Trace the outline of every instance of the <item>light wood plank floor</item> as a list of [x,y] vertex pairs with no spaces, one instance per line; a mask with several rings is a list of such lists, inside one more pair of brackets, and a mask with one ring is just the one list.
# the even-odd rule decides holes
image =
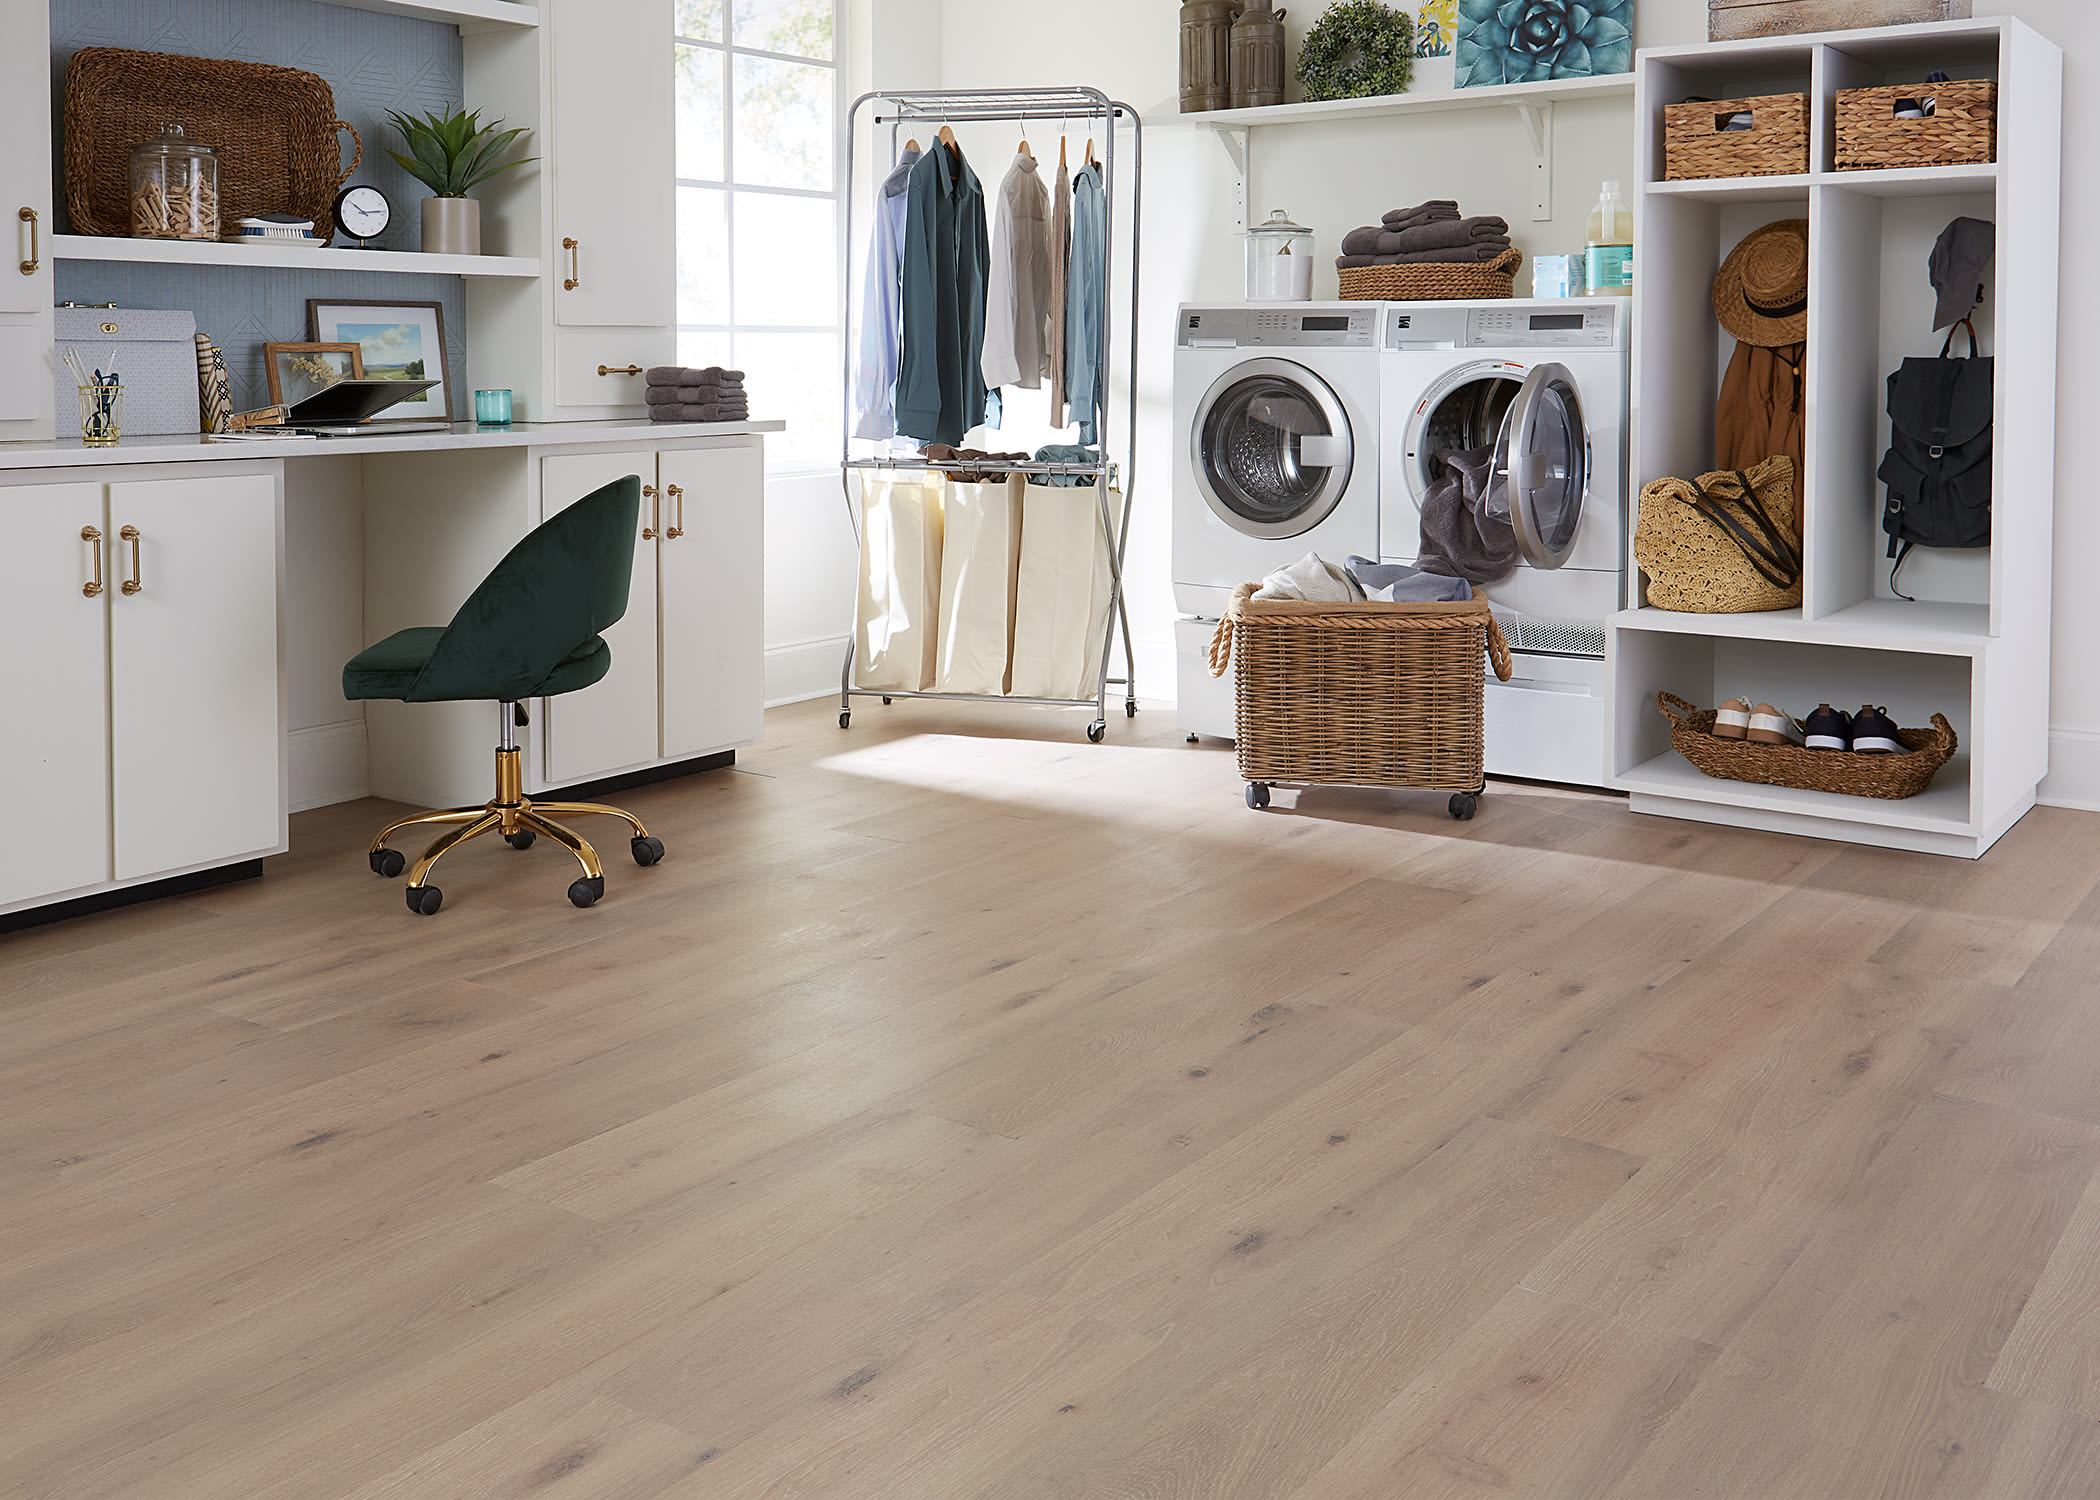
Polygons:
[[671,848],[655,871],[616,861],[600,908],[570,909],[566,855],[479,844],[443,865],[444,912],[420,921],[361,858],[378,802],[306,814],[266,879],[0,939],[0,1495],[48,1500],[367,1500],[1065,1497],[2096,1496],[2100,1471],[2100,817],[2040,809],[1976,864],[1635,818],[1615,799],[1503,786],[1462,826],[1429,794],[1315,792],[1248,813],[1229,753],[1184,746],[1156,709],[1089,747],[1077,713],[869,703],[843,735],[828,704],[781,711],[739,769],[628,795]]

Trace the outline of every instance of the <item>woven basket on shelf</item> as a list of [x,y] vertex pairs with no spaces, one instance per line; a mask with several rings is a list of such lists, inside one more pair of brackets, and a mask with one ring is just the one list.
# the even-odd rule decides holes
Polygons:
[[1340,297],[1344,300],[1414,301],[1468,299],[1506,299],[1515,297],[1515,277],[1522,263],[1522,252],[1512,247],[1491,261],[1467,263],[1433,262],[1340,269]]
[[[1835,111],[1835,156],[1837,170],[1925,167],[1995,161],[1996,82],[1988,79],[1837,91]],[[1932,115],[1902,119],[1896,114],[1906,101],[1933,100]]]
[[1483,783],[1483,656],[1491,656],[1498,678],[1507,681],[1513,671],[1506,643],[1485,601],[1417,604],[1360,603],[1336,604],[1255,600],[1256,584],[1240,585],[1210,647],[1210,670],[1220,676],[1236,655],[1237,748],[1241,775],[1249,782],[1409,787],[1477,793]]
[[1718,714],[1713,710],[1697,710],[1685,700],[1666,692],[1657,693],[1657,708],[1671,722],[1671,746],[1708,777],[1848,795],[1896,800],[1925,792],[1938,770],[1957,752],[1958,737],[1944,715],[1934,714],[1932,729],[1899,729],[1910,754],[1863,754],[1720,738],[1711,733]]
[[[331,88],[321,77],[305,71],[266,65],[101,47],[80,49],[69,62],[65,86],[63,158],[66,208],[75,234],[125,237],[133,232],[128,162],[133,147],[158,133],[163,122],[181,124],[190,143],[213,147],[218,158],[220,221],[229,230],[240,218],[278,211],[313,220],[315,236],[324,243],[334,234],[333,199],[362,158],[362,142],[354,128],[337,117]],[[354,149],[348,169],[341,163],[340,131],[349,131]]]
[[[1665,179],[1675,180],[1792,174],[1808,172],[1809,134],[1808,97],[1804,94],[1781,94],[1732,100],[1691,102],[1664,106]],[[1749,129],[1724,129],[1732,117],[1745,112],[1752,115]]]

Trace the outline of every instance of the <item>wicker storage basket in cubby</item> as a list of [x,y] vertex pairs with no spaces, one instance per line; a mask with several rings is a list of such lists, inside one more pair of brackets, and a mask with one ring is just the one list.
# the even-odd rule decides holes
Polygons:
[[[1837,91],[1835,109],[1835,165],[1839,171],[1942,166],[1995,161],[1996,81],[1986,79]],[[1915,110],[1929,99],[1932,113],[1920,116]]]
[[1945,716],[1934,714],[1931,729],[1899,729],[1909,754],[1864,754],[1721,738],[1712,732],[1718,716],[1715,710],[1698,710],[1683,698],[1664,692],[1657,694],[1657,708],[1670,723],[1672,747],[1708,777],[1840,794],[1897,800],[1921,794],[1958,748],[1958,737]]
[[[1680,180],[1797,174],[1809,171],[1809,108],[1806,94],[1780,94],[1722,101],[1698,101],[1664,106],[1665,180]],[[1747,129],[1726,129],[1733,118],[1746,113],[1752,118]]]

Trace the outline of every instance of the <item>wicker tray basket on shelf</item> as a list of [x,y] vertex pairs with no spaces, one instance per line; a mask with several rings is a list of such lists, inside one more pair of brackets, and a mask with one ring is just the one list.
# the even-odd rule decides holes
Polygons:
[[1342,300],[1417,301],[1467,299],[1506,299],[1515,297],[1515,279],[1522,262],[1522,252],[1513,247],[1491,261],[1472,263],[1422,263],[1340,269],[1339,274]]
[[1471,817],[1472,799],[1483,788],[1483,658],[1491,658],[1498,678],[1507,681],[1513,672],[1508,648],[1486,602],[1399,604],[1368,602],[1337,604],[1256,600],[1252,583],[1239,587],[1210,647],[1210,670],[1220,676],[1236,660],[1237,760],[1253,806],[1266,805],[1269,783],[1425,788],[1452,791],[1454,816]]
[[[181,124],[190,142],[214,148],[218,160],[220,221],[228,229],[243,217],[278,211],[313,220],[315,236],[324,243],[334,234],[333,197],[362,160],[362,142],[354,128],[337,117],[332,92],[325,80],[307,71],[265,65],[104,47],[83,48],[69,60],[65,85],[63,158],[66,208],[75,234],[127,237],[133,232],[128,161],[133,147],[155,135],[163,123]],[[350,165],[343,167],[338,133],[348,131],[354,146]]]
[[1902,729],[1898,732],[1911,753],[1905,755],[1852,753],[1720,738],[1712,732],[1718,714],[1713,710],[1699,710],[1682,698],[1665,692],[1657,694],[1657,709],[1670,721],[1672,747],[1708,777],[1848,795],[1897,800],[1924,793],[1940,768],[1956,753],[1959,739],[1944,715],[1934,714],[1932,729]]
[[[1677,180],[1794,174],[1808,171],[1809,137],[1808,97],[1804,94],[1783,94],[1722,101],[1701,101],[1664,105],[1665,180]],[[1726,129],[1732,118],[1747,112],[1752,118],[1748,129]]]
[[[1835,109],[1835,162],[1838,170],[1925,167],[1994,162],[1996,82],[1987,79],[1837,91]],[[1932,115],[1901,118],[1897,110],[1922,99],[1932,99]]]

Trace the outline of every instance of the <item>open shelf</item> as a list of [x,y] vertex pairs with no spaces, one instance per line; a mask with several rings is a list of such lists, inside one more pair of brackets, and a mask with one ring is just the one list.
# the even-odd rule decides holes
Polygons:
[[523,278],[537,278],[541,262],[535,257],[445,255],[289,244],[254,245],[57,234],[52,239],[52,256],[61,261],[93,261],[141,264],[344,270],[348,271]]
[[1914,650],[1940,655],[1973,656],[1985,652],[1990,642],[1988,605],[1875,598],[1858,603],[1814,621],[1805,620],[1801,609],[1731,614],[1726,617],[1645,607],[1620,612],[1613,620],[1622,628],[1700,636],[1724,633],[1735,638],[1876,649]]
[[1970,814],[1970,767],[1967,753],[1959,753],[1940,769],[1927,789],[1914,798],[1887,800],[1727,780],[1706,776],[1673,750],[1637,765],[1617,779],[1619,786],[1635,795],[1652,795],[1722,806],[1949,835],[1966,835],[1973,832]]
[[1647,186],[1651,195],[1705,202],[1733,202],[1748,203],[1798,200],[1814,187],[1836,187],[1878,198],[1932,197],[1968,193],[1994,193],[1999,172],[1995,162],[1938,167],[1825,172],[1658,181]]
[[1636,75],[1628,73],[1519,84],[1497,85],[1339,100],[1314,101],[1272,106],[1163,115],[1148,123],[1158,126],[1212,126],[1233,128],[1323,122],[1404,114],[1429,110],[1452,110],[1539,105],[1633,94]]
[[1801,201],[1817,180],[1815,174],[1800,174],[1688,179],[1658,182],[1649,185],[1647,191],[1652,195],[1702,202],[1724,202],[1743,203]]
[[326,4],[372,12],[445,22],[478,29],[482,27],[532,28],[539,25],[538,6],[513,0],[320,0]]

